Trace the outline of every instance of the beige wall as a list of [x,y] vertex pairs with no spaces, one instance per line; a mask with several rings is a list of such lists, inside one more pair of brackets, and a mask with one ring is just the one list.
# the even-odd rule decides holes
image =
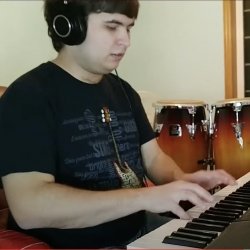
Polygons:
[[0,84],[8,86],[10,83],[20,75],[41,63],[54,57],[55,53],[52,48],[50,41],[47,35],[47,30],[43,16],[43,1],[17,1],[9,0],[7,1],[0,1],[0,28],[1,32],[0,39]]
[[[223,37],[223,5],[222,1],[209,1],[142,1],[141,12],[136,26],[132,34],[132,46],[128,54],[120,68],[120,75],[124,76],[134,84],[139,89],[145,89],[156,92],[160,97],[170,99],[200,99],[210,103],[224,98],[224,60]],[[132,68],[129,64],[133,64]]]
[[[142,0],[140,14],[132,33],[132,45],[125,58],[118,69],[119,75],[130,82],[136,90],[144,90],[152,92],[161,99],[198,99],[210,103],[224,98],[224,67],[223,34],[223,5],[222,0],[213,1],[209,0],[179,1],[170,1]],[[16,77],[39,64],[54,57],[55,53],[52,48],[50,41],[46,34],[47,32],[45,21],[43,20],[42,1],[0,1],[0,83],[8,86]]]

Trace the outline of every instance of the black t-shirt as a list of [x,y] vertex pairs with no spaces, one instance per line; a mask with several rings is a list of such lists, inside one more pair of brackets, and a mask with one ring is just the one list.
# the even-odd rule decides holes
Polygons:
[[[115,170],[113,162],[117,160],[112,133],[117,146],[122,163],[126,161],[141,182],[145,174],[140,153],[140,146],[153,138],[154,134],[143,109],[139,95],[133,90],[129,84],[112,74],[105,75],[99,84],[87,84],[76,79],[53,63],[49,62],[41,65],[17,79],[7,90],[0,100],[0,149],[2,154],[0,158],[0,175],[4,176],[10,173],[37,171],[54,175],[57,182],[79,188],[94,190],[108,190],[121,188],[121,181]],[[144,216],[142,211],[129,216],[97,226],[81,229],[56,229],[48,228],[29,230],[25,231],[44,240],[54,247],[63,248],[93,248],[118,245],[133,237],[138,231],[143,222]],[[111,120],[110,124],[103,122],[102,107],[109,107]],[[11,216],[9,226],[18,228]]]

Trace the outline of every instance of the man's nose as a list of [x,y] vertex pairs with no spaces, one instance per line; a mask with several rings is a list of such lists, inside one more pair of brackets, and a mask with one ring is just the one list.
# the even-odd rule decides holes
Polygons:
[[120,33],[119,40],[119,44],[120,44],[126,47],[127,49],[130,45],[130,31],[126,29],[122,30]]

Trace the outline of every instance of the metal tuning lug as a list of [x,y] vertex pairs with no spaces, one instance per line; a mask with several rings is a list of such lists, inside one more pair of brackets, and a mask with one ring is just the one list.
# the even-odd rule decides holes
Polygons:
[[194,124],[194,117],[196,113],[196,111],[195,107],[191,107],[187,109],[189,110],[188,111],[191,116],[191,124],[186,124],[186,126],[187,128],[191,139],[194,139],[197,126],[198,125]]
[[235,112],[235,117],[236,121],[235,123],[231,123],[232,127],[233,127],[233,131],[237,140],[240,145],[240,146],[243,150],[243,142],[242,133],[243,127],[243,123],[239,122],[239,112],[240,112],[242,108],[242,104],[240,102],[233,104],[233,108]]

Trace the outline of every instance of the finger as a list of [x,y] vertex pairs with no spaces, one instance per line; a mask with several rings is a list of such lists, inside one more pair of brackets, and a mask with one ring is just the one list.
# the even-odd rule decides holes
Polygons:
[[181,206],[177,205],[175,206],[174,206],[172,210],[169,211],[171,212],[179,217],[180,219],[189,220],[191,219],[191,216],[187,213],[185,211]]
[[224,184],[233,185],[237,184],[237,182],[235,178],[224,170],[218,170],[221,174],[223,177],[221,178],[224,178]]
[[219,170],[215,170],[211,172],[212,175],[210,176],[213,181],[214,181],[215,185],[223,184],[228,185],[236,185],[237,183],[235,179],[235,178],[225,171],[221,169]]
[[[200,200],[207,202],[212,202],[214,198],[207,190],[203,188],[199,185],[194,183],[187,183],[185,189],[190,192],[190,196],[193,193],[195,193],[197,198],[198,196]],[[187,196],[189,200],[188,194],[186,194],[186,198]]]
[[204,201],[204,199],[200,197],[195,193],[193,192],[187,191],[185,195],[187,197],[186,201],[187,200],[193,204],[194,206],[198,206],[199,207],[203,210],[206,210],[208,206],[208,204],[211,204],[211,202],[208,202]]

